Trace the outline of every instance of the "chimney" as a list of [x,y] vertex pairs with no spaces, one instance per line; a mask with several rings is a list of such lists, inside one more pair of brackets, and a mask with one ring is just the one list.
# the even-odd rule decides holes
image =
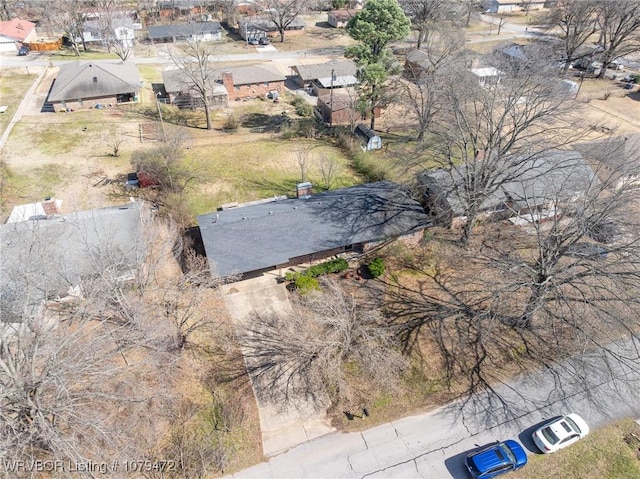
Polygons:
[[232,95],[234,91],[233,74],[229,71],[225,71],[222,73],[222,77],[223,85],[229,94],[230,95]]
[[296,197],[299,198],[304,198],[309,197],[312,193],[312,184],[309,182],[305,182],[301,183],[296,184]]

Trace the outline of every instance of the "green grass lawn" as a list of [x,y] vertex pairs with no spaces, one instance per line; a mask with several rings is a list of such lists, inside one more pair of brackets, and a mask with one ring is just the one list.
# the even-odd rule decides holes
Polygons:
[[[300,140],[265,139],[240,143],[220,144],[215,147],[189,148],[185,162],[198,171],[200,182],[188,191],[187,198],[188,211],[193,216],[212,211],[224,203],[237,201],[242,202],[272,197],[276,195],[294,195],[296,183],[301,182],[301,173],[292,151],[300,144]],[[332,188],[350,186],[359,182],[349,167],[348,161],[339,149],[320,141],[306,141],[313,147],[307,179],[316,185],[316,191],[322,190],[322,177],[319,166],[323,159],[330,159],[338,165],[339,170]]]
[[0,72],[0,105],[8,106],[7,110],[0,115],[0,136],[4,131],[9,122],[15,113],[22,99],[33,83],[37,75],[32,74],[28,74],[26,69],[7,69]]
[[579,479],[636,479],[640,477],[640,426],[630,418],[594,431],[583,440],[557,453],[551,455],[535,454],[530,456],[528,465],[521,470],[509,475],[509,479],[531,479],[548,478]]

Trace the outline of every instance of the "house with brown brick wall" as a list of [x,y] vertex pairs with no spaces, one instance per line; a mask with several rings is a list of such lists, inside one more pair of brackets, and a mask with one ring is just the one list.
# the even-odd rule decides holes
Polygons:
[[286,77],[273,67],[266,65],[258,64],[246,66],[229,68],[216,71],[216,77],[219,77],[228,94],[230,100],[239,99],[261,97],[265,96],[271,91],[283,92]]
[[332,10],[327,13],[327,20],[330,25],[335,28],[345,28],[350,19],[358,12],[358,10],[346,9],[340,9],[338,10]]

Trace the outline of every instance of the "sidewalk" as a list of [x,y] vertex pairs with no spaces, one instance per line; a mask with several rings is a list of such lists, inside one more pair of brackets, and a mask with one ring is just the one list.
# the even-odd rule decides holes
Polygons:
[[[262,436],[263,452],[265,456],[274,456],[302,443],[335,431],[329,422],[326,412],[327,404],[317,404],[307,398],[299,398],[289,401],[261,398],[259,382],[252,377],[252,385],[258,407]],[[222,290],[226,306],[233,320],[236,330],[243,330],[251,313],[279,312],[288,310],[290,307],[284,283],[278,283],[274,274],[268,273],[262,276],[223,286]]]

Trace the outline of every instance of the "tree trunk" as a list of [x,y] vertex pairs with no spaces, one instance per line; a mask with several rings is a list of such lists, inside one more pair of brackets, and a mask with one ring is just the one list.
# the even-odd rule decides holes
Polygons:
[[372,106],[371,109],[371,113],[370,128],[373,130],[375,130],[375,106]]
[[546,281],[549,279],[540,275],[535,283],[531,286],[531,294],[524,311],[517,323],[520,326],[530,330],[533,328],[533,319],[536,312],[541,306],[543,302],[543,297],[546,292]]
[[206,129],[208,130],[212,130],[212,126],[211,109],[208,101],[204,101],[204,105],[206,120]]
[[284,43],[285,41],[285,32],[284,28],[283,28],[279,30],[281,41],[281,43]]
[[467,220],[463,227],[462,233],[461,234],[460,243],[465,246],[468,245],[470,237],[472,232],[473,226],[478,216],[477,212],[467,212]]

